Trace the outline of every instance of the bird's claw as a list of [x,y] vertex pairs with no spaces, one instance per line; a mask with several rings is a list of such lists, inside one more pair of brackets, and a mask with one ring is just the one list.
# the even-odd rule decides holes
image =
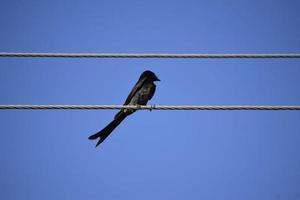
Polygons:
[[149,111],[151,112],[154,108],[155,110],[155,105],[151,105]]

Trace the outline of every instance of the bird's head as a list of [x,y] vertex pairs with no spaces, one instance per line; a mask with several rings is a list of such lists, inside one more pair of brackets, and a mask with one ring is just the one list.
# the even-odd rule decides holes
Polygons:
[[160,81],[160,80],[155,74],[155,73],[149,70],[148,70],[146,71],[145,71],[141,74],[140,79],[140,80],[145,78],[146,79],[150,81]]

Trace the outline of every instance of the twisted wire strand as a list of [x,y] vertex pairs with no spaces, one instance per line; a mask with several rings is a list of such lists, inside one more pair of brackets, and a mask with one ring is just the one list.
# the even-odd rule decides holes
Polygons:
[[178,106],[172,105],[149,105],[145,106],[139,105],[126,106],[122,105],[0,105],[0,109],[123,109],[128,108],[126,109],[147,110],[300,110],[300,106],[268,106],[246,105],[242,105],[222,106],[194,106],[182,105]]
[[127,54],[123,53],[119,54],[118,53],[114,54],[98,53],[24,53],[4,52],[0,52],[0,57],[50,57],[73,58],[300,58],[300,54],[295,53],[287,54]]

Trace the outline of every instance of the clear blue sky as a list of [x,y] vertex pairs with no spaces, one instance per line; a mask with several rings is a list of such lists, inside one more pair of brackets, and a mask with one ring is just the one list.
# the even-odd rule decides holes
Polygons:
[[[140,111],[129,117],[98,149],[94,148],[95,142],[88,141],[87,137],[101,129],[111,120],[117,110],[0,110],[0,199],[7,200],[27,199],[34,200],[70,199],[74,200],[97,199],[113,200],[117,199],[132,200],[198,199],[215,200],[263,200],[300,199],[300,111]],[[39,1],[12,0],[0,2],[0,51],[15,52],[156,53],[300,53],[300,2],[296,0],[267,0],[157,1],[115,1],[111,0],[79,1]],[[157,84],[157,92],[149,104],[202,105],[300,105],[300,59],[294,59],[225,59],[80,59],[48,58],[0,58],[0,104],[122,104],[141,73],[147,69],[154,71],[162,81]]]

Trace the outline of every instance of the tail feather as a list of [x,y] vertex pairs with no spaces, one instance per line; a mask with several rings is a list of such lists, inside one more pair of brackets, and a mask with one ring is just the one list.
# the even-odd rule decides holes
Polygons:
[[124,110],[120,110],[114,117],[115,120],[117,118],[124,113]]
[[89,140],[94,140],[98,138],[100,136],[98,134],[99,132],[95,134],[88,137]]
[[104,128],[100,131],[93,135],[89,136],[89,138],[87,139],[94,140],[99,138],[99,140],[96,145],[95,147],[96,147],[104,141],[117,126],[129,115],[127,114],[123,112],[123,113],[118,114],[118,116]]

